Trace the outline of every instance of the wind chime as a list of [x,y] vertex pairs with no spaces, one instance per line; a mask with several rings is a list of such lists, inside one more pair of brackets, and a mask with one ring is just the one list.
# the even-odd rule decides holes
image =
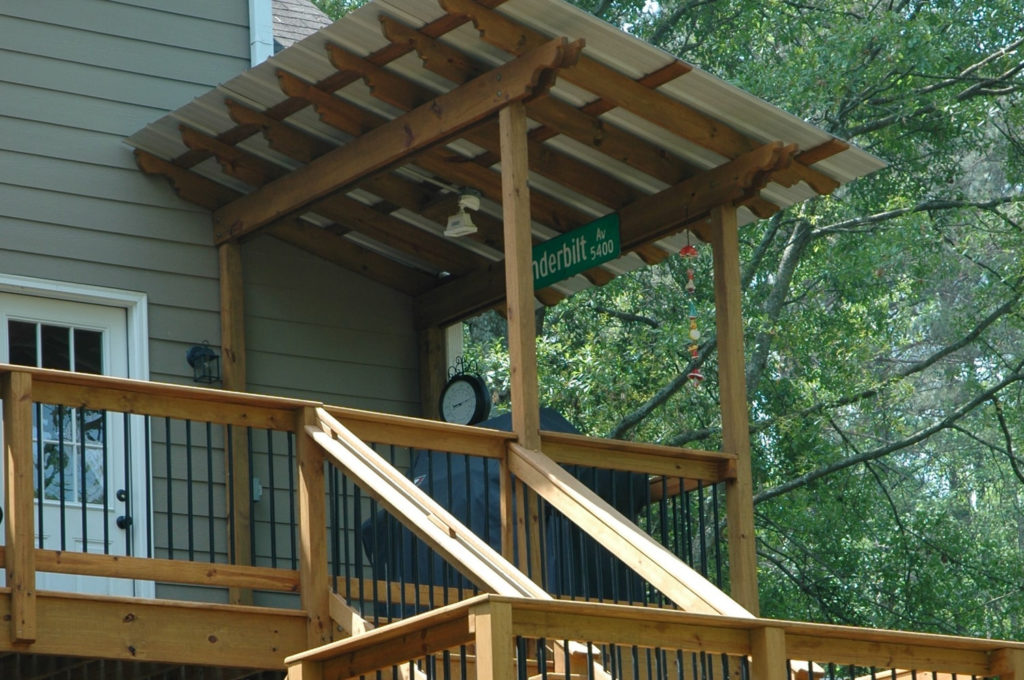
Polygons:
[[698,357],[698,341],[702,335],[697,325],[697,309],[695,303],[696,286],[694,279],[694,271],[692,261],[700,255],[696,247],[691,242],[691,233],[687,231],[687,243],[680,250],[679,255],[691,262],[687,269],[687,281],[685,289],[689,295],[688,307],[689,325],[688,335],[690,342],[689,349],[694,367],[686,376],[694,386],[699,386],[705,378],[696,362]]

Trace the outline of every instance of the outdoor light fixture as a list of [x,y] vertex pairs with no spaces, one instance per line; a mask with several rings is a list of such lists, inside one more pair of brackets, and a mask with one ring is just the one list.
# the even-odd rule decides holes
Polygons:
[[205,342],[203,344],[190,347],[186,353],[186,360],[193,369],[193,378],[196,383],[212,384],[220,381],[219,355]]
[[460,192],[456,213],[449,217],[443,235],[450,238],[460,237],[477,232],[477,228],[473,223],[469,211],[478,211],[481,205],[479,192],[471,189],[465,189]]

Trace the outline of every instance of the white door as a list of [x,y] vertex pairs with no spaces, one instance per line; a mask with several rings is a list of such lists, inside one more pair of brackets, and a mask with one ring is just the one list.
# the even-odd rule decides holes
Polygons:
[[[133,526],[123,518],[132,516],[128,498],[126,420],[121,414],[50,405],[35,405],[33,423],[36,543],[39,548],[126,556]],[[128,377],[128,354],[126,312],[123,308],[0,292],[0,361],[13,364],[123,377]],[[126,596],[137,594],[136,584],[129,580],[42,573],[37,574],[37,589]]]

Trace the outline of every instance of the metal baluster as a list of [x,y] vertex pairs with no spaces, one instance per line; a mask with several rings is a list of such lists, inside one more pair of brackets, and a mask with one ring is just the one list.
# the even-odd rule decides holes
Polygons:
[[212,563],[216,561],[215,552],[216,543],[215,538],[214,513],[213,472],[213,430],[211,422],[205,422],[206,445],[207,507],[208,522],[209,561]]
[[166,489],[167,531],[167,543],[168,559],[173,559],[173,534],[173,475],[171,445],[171,423],[170,418],[164,417],[165,431],[165,462],[166,476],[165,485]]
[[268,474],[269,506],[270,549],[271,551],[271,566],[276,568],[278,566],[277,561],[277,521],[275,492],[276,488],[275,468],[273,438],[273,433],[270,429],[266,430],[267,448]]
[[88,509],[87,504],[88,498],[86,476],[87,478],[86,459],[85,418],[85,408],[76,408],[74,412],[78,425],[79,472],[80,476],[76,491],[80,494],[80,504],[82,535],[82,552],[89,553],[88,538]]
[[189,561],[194,561],[195,557],[194,552],[194,483],[192,453],[193,449],[192,444],[192,420],[185,420],[186,478],[187,525],[188,529],[187,534],[188,556]]
[[[297,492],[295,482],[295,471],[296,467],[294,449],[294,438],[291,432],[286,432],[287,458],[288,480],[288,498],[297,499]],[[291,562],[291,569],[298,569],[297,548],[297,534],[296,505],[295,499],[289,503],[290,548]]]

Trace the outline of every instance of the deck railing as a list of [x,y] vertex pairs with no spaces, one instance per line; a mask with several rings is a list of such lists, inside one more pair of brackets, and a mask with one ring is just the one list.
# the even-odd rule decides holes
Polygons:
[[[25,623],[17,634],[32,639],[31,596],[37,572],[134,580],[159,584],[158,596],[190,600],[193,586],[214,587],[228,594],[212,597],[238,603],[274,603],[273,592],[303,595],[303,574],[314,574],[324,558],[333,588],[378,623],[473,596],[478,591],[446,567],[421,569],[407,577],[375,564],[364,550],[364,533],[382,520],[388,541],[405,541],[391,519],[381,519],[376,503],[335,468],[327,467],[323,493],[303,490],[302,455],[310,456],[306,466],[324,467],[322,452],[303,447],[303,426],[312,422],[316,402],[2,365],[5,445],[4,566]],[[406,470],[422,456],[430,469],[466,466],[504,473],[500,491],[514,500],[502,504],[496,494],[473,523],[506,528],[497,535],[481,535],[556,593],[585,599],[662,602],[642,581],[634,590],[600,589],[602,576],[574,584],[566,568],[577,551],[588,563],[599,548],[508,474],[505,464],[513,434],[338,407],[326,408],[363,440],[373,442],[396,467]],[[637,508],[633,518],[647,523],[659,539],[705,574],[721,573],[718,528],[716,482],[729,476],[732,457],[545,432],[544,447],[590,487],[623,479],[640,480],[628,490],[611,488],[609,500]],[[95,499],[86,499],[62,480],[49,485],[47,475],[61,475],[67,466],[82,478],[98,473],[86,469],[84,449],[89,445],[102,446],[103,464]],[[116,514],[117,529],[108,520],[90,541],[44,541],[44,535],[62,535],[96,504],[106,517]],[[59,436],[45,444],[44,420],[61,424],[86,419],[102,424],[103,437],[78,427],[76,438]],[[115,501],[109,501],[107,468],[117,455],[129,471]],[[463,502],[461,489],[432,489],[447,508]],[[542,550],[558,556],[560,568],[540,566]],[[435,564],[432,551],[420,543],[419,565]],[[124,531],[129,539],[114,548],[109,534]],[[53,496],[39,502],[39,489]],[[44,515],[44,503],[58,509]]]
[[[288,658],[289,679],[339,680],[357,677],[418,677],[469,680],[558,679],[573,678],[621,678],[625,680],[748,680],[943,680],[998,677],[1007,680],[1024,677],[1024,643],[748,618],[735,618],[624,606],[561,601],[541,601],[483,595]],[[569,654],[574,645],[588,649],[594,662],[581,663],[580,655]]]

